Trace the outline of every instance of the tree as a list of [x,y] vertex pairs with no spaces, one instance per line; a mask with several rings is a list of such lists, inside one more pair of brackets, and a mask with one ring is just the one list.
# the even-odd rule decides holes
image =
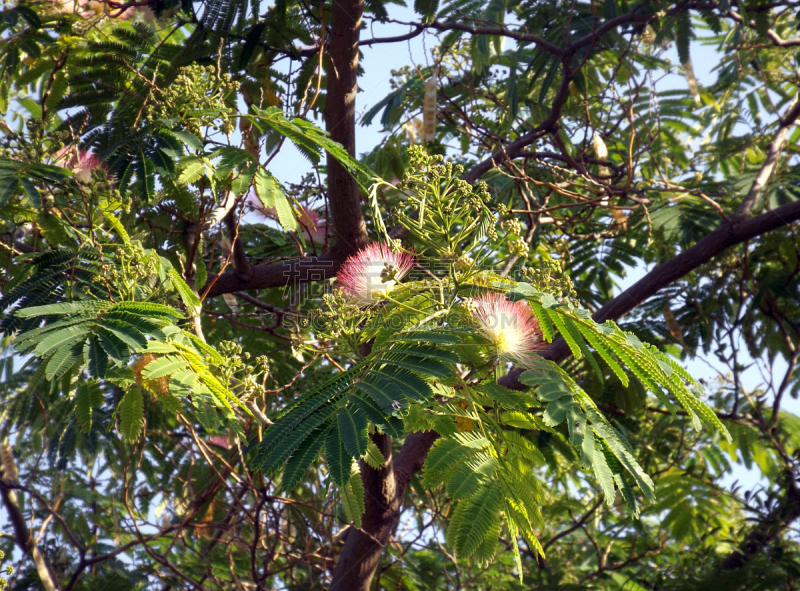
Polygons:
[[[182,589],[703,588],[794,589],[800,570],[795,522],[800,515],[800,420],[782,407],[798,394],[798,299],[797,30],[791,2],[490,2],[416,2],[407,34],[373,38],[371,25],[393,22],[393,4],[352,0],[327,3],[117,2],[100,3],[16,3],[3,9],[2,100],[4,138],[1,157],[4,369],[0,494],[12,530],[3,549],[17,562],[11,588],[99,589],[104,587]],[[372,106],[358,102],[359,47],[396,47],[423,35],[433,48],[429,66],[395,72],[393,92]],[[281,184],[270,164],[288,142],[309,159],[312,172],[297,185]],[[714,84],[700,85],[690,59],[701,42],[715,45],[721,58]],[[367,125],[380,116],[385,140],[362,154],[355,149],[356,112]],[[737,461],[757,468],[763,481],[750,490],[722,485]],[[721,375],[703,384],[684,368],[691,359],[709,360]],[[613,298],[616,283],[629,267],[649,268],[643,278]],[[657,79],[682,74],[686,88],[660,91]],[[675,47],[679,66],[665,58]]]

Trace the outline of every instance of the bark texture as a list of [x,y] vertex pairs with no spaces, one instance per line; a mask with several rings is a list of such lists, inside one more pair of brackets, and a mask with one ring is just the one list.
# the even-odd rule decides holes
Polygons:
[[350,529],[345,545],[337,563],[330,591],[369,591],[370,585],[380,561],[383,550],[398,523],[406,490],[412,477],[420,470],[430,448],[438,437],[436,432],[419,432],[408,435],[397,457],[393,458],[391,452],[391,438],[385,435],[374,435],[373,440],[381,450],[386,460],[384,466],[377,470],[362,463],[361,467],[365,492],[365,512],[360,530]]
[[[332,3],[327,68],[327,95],[325,109],[326,128],[332,139],[343,145],[350,155],[355,156],[355,116],[358,60],[359,54],[358,45],[364,5],[363,0],[341,0]],[[329,206],[333,223],[335,241],[332,251],[336,256],[347,256],[369,242],[361,207],[361,201],[357,182],[346,169],[328,154],[327,163]]]

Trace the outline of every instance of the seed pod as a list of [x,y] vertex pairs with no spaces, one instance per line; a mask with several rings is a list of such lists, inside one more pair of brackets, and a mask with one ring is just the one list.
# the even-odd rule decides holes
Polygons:
[[223,298],[226,304],[230,310],[232,314],[236,314],[238,311],[238,301],[236,297],[232,294],[228,293],[224,293]]
[[430,78],[426,81],[423,108],[424,136],[425,142],[434,142],[436,137],[437,105],[437,96],[439,67],[437,66]]
[[17,468],[14,459],[12,450],[9,444],[4,442],[0,447],[0,461],[2,466],[3,478],[5,481],[14,483],[17,482]]
[[416,128],[414,124],[410,120],[402,125],[402,129],[406,132],[410,147],[418,144],[418,136]]
[[412,122],[415,130],[417,138],[424,137],[424,126],[423,121],[416,117],[415,117]]
[[663,309],[663,313],[666,325],[672,337],[678,341],[686,353],[690,352],[683,338],[681,326],[671,309],[668,302]]
[[[607,160],[608,156],[608,150],[601,136],[596,132],[593,137],[593,143],[595,155],[598,160]],[[599,166],[598,171],[599,176],[609,176],[609,169],[604,166]]]
[[699,85],[693,70],[693,66],[691,60],[688,60],[682,64],[689,89],[691,95],[692,95],[695,106],[698,107],[702,106],[702,102],[699,90]]

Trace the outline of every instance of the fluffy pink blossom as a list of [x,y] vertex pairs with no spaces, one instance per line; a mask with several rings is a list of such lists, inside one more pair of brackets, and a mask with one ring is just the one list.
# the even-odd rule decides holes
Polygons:
[[497,293],[487,293],[473,301],[473,312],[478,332],[494,346],[498,356],[504,359],[516,361],[522,363],[535,351],[544,349],[547,345],[543,340],[538,321],[526,301],[512,302],[506,299],[505,295]]
[[98,167],[107,170],[106,165],[95,155],[90,151],[67,146],[58,151],[54,156],[56,163],[61,166],[72,170],[77,180],[84,183],[90,183],[93,169]]
[[355,254],[347,259],[337,274],[337,280],[345,293],[363,305],[369,305],[381,301],[409,272],[415,263],[415,257],[411,254],[393,252],[386,244],[374,243],[365,247]]

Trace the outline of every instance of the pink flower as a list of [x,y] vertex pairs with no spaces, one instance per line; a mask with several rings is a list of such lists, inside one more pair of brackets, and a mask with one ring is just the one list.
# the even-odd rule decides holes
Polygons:
[[544,349],[547,345],[543,340],[538,321],[527,303],[523,301],[512,302],[506,299],[505,295],[497,293],[487,293],[474,300],[472,304],[478,332],[494,346],[498,357],[523,363],[535,351]]
[[382,300],[409,272],[414,265],[415,259],[413,255],[405,253],[394,253],[386,244],[374,243],[365,247],[355,254],[347,259],[337,274],[337,280],[346,294],[364,305],[374,304]]
[[54,154],[54,158],[57,164],[69,169],[74,173],[76,180],[83,183],[87,183],[91,182],[92,174],[92,170],[97,167],[107,170],[106,165],[95,155],[90,151],[79,149],[76,150],[74,146],[67,146]]

